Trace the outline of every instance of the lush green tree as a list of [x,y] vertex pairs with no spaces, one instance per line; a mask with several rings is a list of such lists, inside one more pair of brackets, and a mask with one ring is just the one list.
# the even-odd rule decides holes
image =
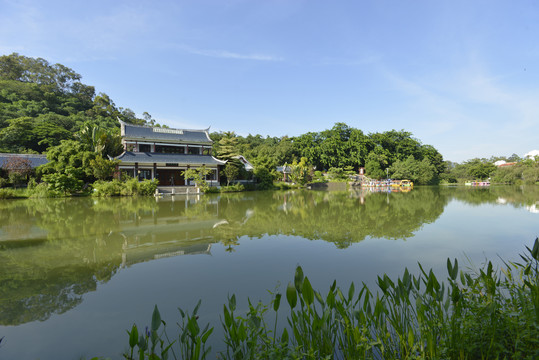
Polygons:
[[209,174],[213,171],[204,165],[198,168],[189,168],[182,172],[182,174],[186,180],[193,180],[196,184],[202,191],[206,191],[209,187],[206,179]]
[[49,174],[43,176],[43,180],[49,185],[49,189],[57,193],[63,194],[64,196],[77,192],[81,190],[83,185],[83,181],[79,179],[83,178],[82,170],[75,168],[71,166],[67,166],[63,171]]
[[104,159],[101,155],[97,155],[94,159],[90,160],[90,166],[92,170],[92,173],[95,178],[99,180],[109,180],[113,177],[114,173],[117,169],[118,165],[120,161],[118,160],[112,160]]
[[47,158],[49,161],[47,164],[39,166],[38,170],[40,174],[65,173],[65,169],[69,167],[80,170],[80,179],[86,181],[91,181],[94,179],[93,174],[93,170],[91,166],[91,160],[95,159],[97,155],[94,151],[90,150],[88,146],[74,140],[63,140],[60,145],[49,148],[47,152]]
[[257,183],[258,189],[264,190],[273,188],[273,183],[277,176],[276,169],[276,165],[273,159],[267,156],[257,158],[254,164],[254,174]]
[[365,171],[368,176],[375,179],[381,179],[387,177],[387,172],[383,169],[387,168],[387,157],[384,150],[380,147],[377,147],[375,150],[370,152],[367,157],[365,167]]
[[229,186],[231,182],[234,182],[240,175],[240,170],[243,166],[241,162],[238,159],[235,158],[228,160],[225,166],[224,170],[224,174],[226,178],[227,182],[227,186]]
[[291,181],[297,184],[304,185],[310,181],[312,177],[311,175],[312,169],[313,171],[312,165],[308,164],[308,159],[303,156],[299,162],[295,161],[289,166],[291,171],[290,176]]
[[468,174],[471,178],[484,180],[489,178],[491,173],[492,173],[496,170],[496,166],[492,163],[484,159],[480,159],[476,158],[465,162],[465,166]]
[[429,159],[426,158],[420,161],[416,160],[411,154],[405,161],[398,160],[389,168],[389,172],[392,178],[399,179],[407,179],[411,180],[416,184],[426,185],[435,183],[437,180],[435,166],[431,164]]
[[0,143],[4,151],[13,152],[18,152],[26,148],[30,148],[34,145],[35,141],[32,130],[34,125],[34,120],[30,117],[22,117],[6,121],[10,124],[0,131]]
[[88,148],[92,149],[96,154],[104,156],[108,155],[111,156],[119,156],[123,151],[119,132],[116,128],[114,130],[101,127],[99,124],[91,123],[86,123],[77,134],[77,136],[83,144],[87,145]]
[[218,142],[217,151],[217,158],[224,160],[228,160],[232,159],[236,156],[240,155],[239,148],[238,138],[233,131],[223,133],[221,138]]

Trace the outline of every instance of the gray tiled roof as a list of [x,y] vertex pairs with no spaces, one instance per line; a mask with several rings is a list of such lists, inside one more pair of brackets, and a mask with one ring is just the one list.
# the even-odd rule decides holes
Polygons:
[[46,155],[40,154],[24,154],[4,153],[0,153],[0,167],[3,167],[4,163],[9,161],[10,159],[17,158],[21,158],[29,160],[30,164],[32,168],[36,168],[38,166],[48,163],[48,160],[46,159]]
[[178,143],[212,144],[212,141],[209,137],[207,130],[189,130],[165,128],[142,126],[133,125],[124,122],[120,122],[121,126],[121,134],[124,138],[128,139],[165,142]]
[[116,158],[121,161],[120,165],[125,164],[134,164],[135,162],[142,163],[175,163],[187,165],[224,165],[226,162],[217,159],[210,155],[175,154],[153,153],[129,152],[125,152]]

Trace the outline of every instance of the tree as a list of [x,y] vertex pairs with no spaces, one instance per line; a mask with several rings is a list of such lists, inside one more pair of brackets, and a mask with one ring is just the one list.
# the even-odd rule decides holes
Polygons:
[[92,173],[95,178],[99,180],[110,180],[113,176],[114,172],[115,172],[120,161],[118,160],[112,160],[104,159],[101,155],[97,155],[95,159],[90,160],[90,166],[92,169]]
[[227,162],[224,169],[224,173],[226,177],[227,181],[227,186],[229,186],[231,182],[233,182],[239,177],[240,173],[240,167],[244,167],[243,166],[239,160],[234,158],[227,161]]
[[208,174],[210,174],[212,170],[208,168],[204,165],[198,168],[190,168],[182,172],[182,174],[186,180],[193,180],[198,187],[202,189],[202,191],[206,191],[209,188],[206,178]]
[[254,165],[254,174],[258,185],[258,189],[263,190],[269,189],[273,188],[273,182],[276,178],[276,167],[274,161],[269,157],[266,156],[257,158]]
[[234,132],[224,132],[221,138],[218,142],[217,157],[223,160],[228,160],[232,159],[236,156],[240,155],[238,147],[238,138]]
[[414,183],[423,185],[430,184],[436,181],[436,169],[427,158],[420,161],[416,160],[411,154],[405,161],[397,160],[389,169],[392,178],[399,179],[408,179],[413,181]]
[[81,170],[76,168],[69,166],[60,172],[49,174],[43,176],[43,180],[49,185],[49,189],[54,192],[63,194],[65,196],[69,193],[71,194],[81,190],[83,185],[83,181],[79,179],[82,177]]
[[107,155],[114,156],[120,155],[123,150],[120,137],[114,130],[103,128],[99,124],[91,123],[86,123],[77,134],[77,136],[83,144],[87,146],[89,150],[93,150],[97,154],[103,156]]
[[89,181],[93,180],[93,170],[89,162],[98,155],[93,151],[88,150],[87,146],[74,140],[62,140],[60,145],[49,148],[47,154],[48,163],[38,167],[38,172],[42,174],[64,173],[66,168],[71,167],[79,170],[80,179],[84,181]]
[[474,179],[479,179],[483,180],[489,178],[491,173],[495,171],[497,167],[493,164],[489,162],[485,159],[480,159],[476,158],[465,162],[465,166],[467,170],[467,174]]
[[365,169],[366,174],[370,177],[376,179],[380,179],[386,177],[386,172],[382,168],[381,164],[387,164],[386,157],[384,154],[373,151],[368,154],[366,161]]
[[308,165],[308,159],[303,156],[299,162],[295,161],[289,166],[291,171],[290,176],[290,180],[295,183],[302,185],[304,185],[311,180],[310,174],[313,166]]

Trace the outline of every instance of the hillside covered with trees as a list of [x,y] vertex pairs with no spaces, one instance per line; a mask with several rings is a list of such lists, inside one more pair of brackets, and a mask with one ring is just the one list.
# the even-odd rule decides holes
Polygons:
[[[96,92],[95,87],[81,83],[82,75],[61,64],[51,64],[45,59],[28,57],[15,53],[0,57],[0,153],[39,153],[47,155],[48,164],[40,167],[36,174],[39,182],[42,176],[67,176],[78,182],[91,183],[98,179],[109,179],[115,166],[106,158],[119,155],[123,150],[120,143],[118,120],[138,125],[159,126],[146,111],[140,119],[130,108],[118,107],[107,94]],[[355,173],[362,167],[370,178],[407,178],[418,184],[435,184],[441,181],[454,182],[464,179],[487,178],[493,175],[502,182],[514,183],[519,181],[534,182],[538,180],[539,167],[536,161],[518,163],[516,167],[499,170],[493,164],[493,159],[474,159],[462,164],[447,163],[433,146],[423,144],[406,130],[393,130],[366,134],[361,130],[338,121],[332,128],[319,132],[308,132],[299,136],[265,137],[258,135],[238,136],[233,131],[211,133],[214,142],[213,155],[229,161],[230,166],[222,173],[230,178],[241,176],[241,165],[235,156],[242,155],[255,166],[254,175],[263,187],[269,187],[277,175],[275,171],[277,166],[288,166],[294,169],[292,176],[296,182],[303,183],[320,178],[322,172],[345,175]],[[9,172],[4,165],[3,177],[7,177]]]

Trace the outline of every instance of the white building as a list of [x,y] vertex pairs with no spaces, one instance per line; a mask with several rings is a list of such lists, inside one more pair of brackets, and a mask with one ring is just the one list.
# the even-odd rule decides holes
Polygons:
[[227,162],[219,160],[211,155],[213,141],[209,137],[208,130],[191,130],[141,126],[130,124],[120,121],[122,142],[125,151],[115,159],[120,159],[119,170],[133,177],[137,176],[139,180],[148,179],[159,179],[159,186],[178,186],[187,185],[182,172],[189,168],[198,168],[204,165],[212,171],[207,177],[208,182],[218,185],[219,175],[219,167]]

